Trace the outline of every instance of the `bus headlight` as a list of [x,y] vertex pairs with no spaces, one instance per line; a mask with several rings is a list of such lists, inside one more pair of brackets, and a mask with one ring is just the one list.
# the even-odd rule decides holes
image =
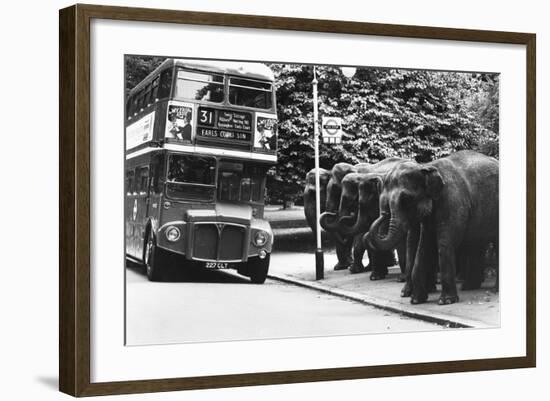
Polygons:
[[264,231],[257,231],[254,236],[253,241],[253,242],[256,247],[260,247],[264,246],[267,242],[269,237],[267,233]]
[[180,231],[177,227],[173,226],[169,226],[166,230],[165,233],[167,240],[171,242],[175,242],[179,240],[181,236],[181,232]]

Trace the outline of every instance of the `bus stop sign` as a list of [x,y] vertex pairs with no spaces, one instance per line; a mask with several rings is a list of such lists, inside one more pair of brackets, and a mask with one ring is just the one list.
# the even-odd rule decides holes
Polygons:
[[323,143],[328,143],[337,144],[341,143],[342,133],[342,118],[338,117],[326,117],[322,116],[322,137]]

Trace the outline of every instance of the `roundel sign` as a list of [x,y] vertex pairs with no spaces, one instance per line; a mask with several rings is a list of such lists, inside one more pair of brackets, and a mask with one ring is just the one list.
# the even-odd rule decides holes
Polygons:
[[326,117],[322,116],[322,137],[324,143],[340,143],[342,135],[342,117]]

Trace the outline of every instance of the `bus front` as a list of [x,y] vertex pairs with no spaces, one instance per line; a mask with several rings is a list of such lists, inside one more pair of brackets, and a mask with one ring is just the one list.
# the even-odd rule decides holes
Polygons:
[[[206,268],[235,268],[240,274],[250,277],[253,283],[263,283],[266,279],[273,242],[273,233],[269,224],[264,218],[264,202],[267,170],[276,163],[277,137],[277,121],[273,75],[265,65],[218,65],[209,69],[204,66],[190,66],[188,61],[176,66],[173,95],[167,106],[164,147],[165,153],[163,172],[164,187],[162,208],[157,227],[155,248],[184,256],[186,264],[199,265]],[[186,126],[190,126],[186,135],[178,135]],[[157,263],[149,258],[149,264]]]

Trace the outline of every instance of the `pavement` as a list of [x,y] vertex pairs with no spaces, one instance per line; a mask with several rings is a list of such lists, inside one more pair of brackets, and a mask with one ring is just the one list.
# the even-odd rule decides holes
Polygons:
[[[267,206],[265,216],[271,223],[276,238],[270,266],[270,277],[279,280],[370,305],[379,308],[448,327],[467,328],[488,328],[500,326],[500,310],[499,295],[491,291],[495,281],[495,277],[487,277],[480,290],[461,291],[458,285],[460,302],[449,305],[437,305],[440,288],[438,284],[436,293],[431,293],[427,302],[419,305],[412,305],[409,298],[401,298],[400,293],[403,283],[398,282],[399,266],[390,267],[388,276],[384,280],[370,281],[370,272],[351,274],[348,270],[334,271],[332,267],[336,264],[337,259],[333,246],[327,236],[323,234],[324,264],[324,280],[315,280],[315,260],[314,251],[316,247],[313,234],[306,224],[302,207],[297,206],[286,210],[276,206]],[[367,256],[362,263],[367,264]]]

